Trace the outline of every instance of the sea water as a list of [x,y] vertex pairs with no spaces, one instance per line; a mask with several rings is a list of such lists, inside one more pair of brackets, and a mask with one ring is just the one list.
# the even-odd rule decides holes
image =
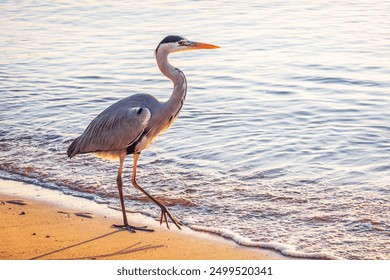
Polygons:
[[[119,99],[138,93],[152,94],[163,101],[169,99],[173,84],[159,72],[153,55],[157,45],[166,35],[177,34],[193,40],[219,45],[222,49],[180,53],[169,56],[172,63],[187,75],[188,95],[180,116],[173,126],[141,154],[137,175],[140,185],[167,206],[176,217],[189,227],[222,235],[246,246],[272,248],[289,255],[324,258],[369,259],[390,259],[390,32],[389,23],[390,5],[388,1],[203,1],[0,1],[0,177],[26,181],[104,203],[119,209],[116,181],[118,163],[103,160],[90,155],[80,155],[69,161],[66,154],[67,145],[80,134],[97,114]],[[130,155],[125,162],[124,180],[127,209],[158,218],[161,210],[132,187],[130,180],[132,160]]]

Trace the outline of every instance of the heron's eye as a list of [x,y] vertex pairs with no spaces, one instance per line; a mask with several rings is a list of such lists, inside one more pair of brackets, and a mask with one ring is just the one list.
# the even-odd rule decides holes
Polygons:
[[181,46],[185,45],[185,41],[182,40],[178,42],[179,46]]

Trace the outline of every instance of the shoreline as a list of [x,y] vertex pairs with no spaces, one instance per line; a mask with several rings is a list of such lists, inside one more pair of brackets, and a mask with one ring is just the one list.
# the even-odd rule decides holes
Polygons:
[[279,260],[292,259],[272,250],[244,247],[222,237],[195,231],[184,226],[182,230],[178,230],[171,225],[171,230],[166,229],[164,225],[160,226],[158,221],[140,214],[132,213],[128,215],[129,223],[136,226],[148,226],[156,231],[152,233],[139,231],[132,233],[120,229],[110,228],[113,223],[121,223],[121,212],[110,208],[105,204],[99,204],[91,200],[64,194],[60,191],[47,189],[42,187],[17,181],[0,179],[0,216],[2,221],[0,237],[3,242],[0,252],[0,259],[4,260],[51,259],[78,259],[155,260],[238,260],[242,259],[273,260]]

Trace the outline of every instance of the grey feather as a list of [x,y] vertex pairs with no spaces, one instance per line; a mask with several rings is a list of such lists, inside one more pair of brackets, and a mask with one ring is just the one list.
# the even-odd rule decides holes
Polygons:
[[119,102],[114,104],[101,113],[92,121],[82,135],[75,139],[68,149],[67,153],[70,158],[77,154],[84,153],[104,151],[121,150],[138,140],[144,131],[151,117],[151,113],[147,108],[137,107],[117,106]]

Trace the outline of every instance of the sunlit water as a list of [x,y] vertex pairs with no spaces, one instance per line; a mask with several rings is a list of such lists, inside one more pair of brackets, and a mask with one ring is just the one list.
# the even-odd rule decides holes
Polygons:
[[[68,160],[65,151],[72,140],[81,133],[98,113],[117,100],[135,93],[150,93],[165,101],[170,96],[172,84],[157,69],[153,55],[157,43],[166,35],[179,34],[191,39],[220,45],[222,49],[174,54],[170,62],[183,70],[187,77],[189,88],[186,102],[179,118],[172,127],[141,155],[138,176],[140,184],[164,203],[186,225],[228,236],[245,245],[273,247],[287,254],[307,253],[314,257],[360,259],[390,259],[390,56],[389,1],[216,1],[161,2],[157,1],[46,1],[0,1],[0,177],[29,181],[76,195],[85,196],[118,207],[118,201],[115,181],[118,164],[84,155]],[[125,169],[127,208],[159,218],[159,209],[133,188],[130,183],[131,157],[127,158]]]

